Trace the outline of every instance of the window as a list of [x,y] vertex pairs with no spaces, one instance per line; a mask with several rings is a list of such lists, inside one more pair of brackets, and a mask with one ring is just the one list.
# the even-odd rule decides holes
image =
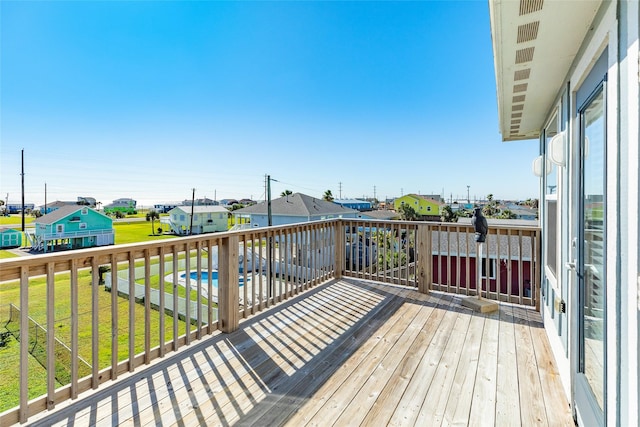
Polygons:
[[87,215],[88,213],[88,208],[84,207],[85,208],[82,208],[81,214],[83,215]]
[[[491,279],[495,279],[496,277],[496,259],[489,259],[489,278]],[[487,259],[486,257],[482,259],[482,278],[487,278],[487,271],[486,273],[487,265]]]
[[194,221],[197,221],[198,219],[198,214],[195,214],[194,217]]
[[62,224],[57,224],[56,227],[56,232],[59,233],[63,233],[64,231],[64,225]]
[[180,216],[180,221],[185,221],[185,216],[186,215],[182,214]]
[[[559,226],[558,221],[558,199],[559,181],[558,166],[547,160],[544,165],[545,169],[544,180],[544,204],[545,208],[543,222],[544,220],[544,242],[546,251],[545,264],[547,269],[554,279],[557,277],[559,260],[557,247],[558,247],[560,237],[558,233]],[[556,111],[545,129],[544,140],[544,146],[545,158],[549,160],[550,144],[553,137],[559,133],[558,116]]]
[[431,210],[431,206],[427,206],[427,211],[430,212]]
[[80,223],[79,225],[79,229],[83,230],[86,229],[87,229],[87,223]]

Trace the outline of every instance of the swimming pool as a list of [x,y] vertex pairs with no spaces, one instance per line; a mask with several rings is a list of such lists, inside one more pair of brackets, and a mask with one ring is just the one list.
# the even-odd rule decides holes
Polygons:
[[[214,288],[218,288],[218,271],[212,271],[211,273],[212,285]],[[209,272],[205,271],[200,272],[200,277],[202,281],[202,284],[207,284],[209,277]],[[189,275],[190,279],[194,281],[198,281],[198,271],[192,271]],[[239,278],[239,286],[243,286],[244,282],[244,279],[241,275]],[[186,273],[182,273],[180,276],[181,279],[186,279]]]

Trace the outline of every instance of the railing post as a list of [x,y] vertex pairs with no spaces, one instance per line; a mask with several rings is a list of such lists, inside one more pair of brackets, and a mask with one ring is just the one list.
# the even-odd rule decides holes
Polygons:
[[429,293],[432,280],[432,238],[430,225],[420,224],[417,231],[417,244],[418,266],[417,270],[418,288],[419,292],[427,294]]
[[231,235],[220,240],[218,254],[218,309],[219,327],[222,332],[229,333],[238,329],[239,323],[239,269],[238,262],[239,240],[237,235]]
[[341,219],[336,222],[335,232],[334,265],[334,277],[338,279],[342,278],[342,274],[344,269],[345,257],[345,224]]

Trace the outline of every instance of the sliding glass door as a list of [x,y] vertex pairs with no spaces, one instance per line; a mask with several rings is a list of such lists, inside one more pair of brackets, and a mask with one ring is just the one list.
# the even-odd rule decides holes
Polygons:
[[605,405],[606,313],[606,156],[606,140],[605,91],[603,82],[580,109],[580,153],[581,165],[580,169],[579,224],[578,282],[579,302],[578,325],[578,371],[576,381],[576,405],[586,425],[603,425]]

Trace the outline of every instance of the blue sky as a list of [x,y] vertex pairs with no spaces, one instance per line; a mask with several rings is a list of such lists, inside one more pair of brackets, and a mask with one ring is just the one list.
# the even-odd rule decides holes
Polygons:
[[193,187],[197,197],[264,199],[264,174],[274,177],[274,196],[286,189],[319,197],[328,189],[344,198],[376,196],[380,199],[414,193],[465,197],[469,184],[471,197],[493,193],[497,199],[524,199],[538,196],[538,183],[529,166],[537,153],[536,141],[502,143],[498,130],[497,107],[487,1],[344,2],[334,1],[160,2],[0,1],[0,197],[20,201],[20,151],[24,148],[26,202],[43,204],[45,181],[48,189],[47,200],[75,200],[77,196],[91,196],[105,204],[116,198],[131,197],[146,205],[158,202],[189,199]]

